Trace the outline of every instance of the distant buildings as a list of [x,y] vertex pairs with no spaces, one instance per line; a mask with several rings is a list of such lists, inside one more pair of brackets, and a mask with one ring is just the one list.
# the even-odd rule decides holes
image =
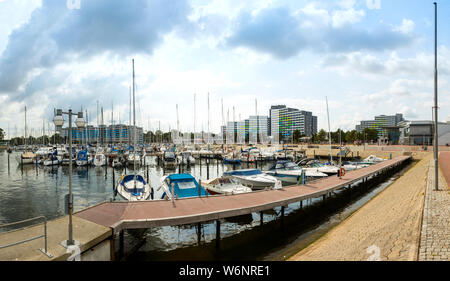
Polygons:
[[361,121],[359,125],[356,125],[356,131],[359,133],[363,132],[365,128],[375,129],[378,131],[378,135],[380,138],[383,134],[383,128],[394,127],[398,126],[399,122],[405,121],[404,120],[403,115],[398,113],[397,114],[389,116],[385,115],[375,116],[375,120],[369,120]]
[[[136,128],[137,143],[143,143],[143,130],[141,127],[137,127],[118,124],[120,125],[112,125],[108,126],[104,125],[97,127],[90,125],[85,128],[81,129],[76,128],[72,128],[72,139],[74,142],[95,144],[98,143],[102,144],[123,143],[128,143],[129,139],[131,144],[134,143],[134,128]],[[61,133],[61,137],[69,137],[68,128],[62,128]]]
[[270,112],[270,134],[273,139],[284,140],[288,140],[292,138],[295,131],[298,130],[302,135],[310,137],[317,133],[317,117],[312,115],[312,112],[306,111],[301,111],[298,109],[293,108],[289,108],[284,105],[276,105],[271,107]]

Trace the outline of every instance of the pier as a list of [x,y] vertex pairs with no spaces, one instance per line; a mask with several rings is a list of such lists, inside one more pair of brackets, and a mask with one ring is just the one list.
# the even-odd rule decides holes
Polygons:
[[[368,167],[348,172],[341,178],[334,176],[310,182],[304,185],[289,186],[278,190],[258,191],[244,194],[224,196],[212,196],[178,199],[173,202],[164,200],[137,202],[104,202],[75,213],[78,223],[96,226],[100,234],[87,231],[75,232],[74,238],[80,241],[83,247],[82,251],[90,252],[90,246],[101,246],[98,255],[104,258],[115,259],[114,255],[115,249],[114,238],[117,234],[121,239],[119,244],[123,244],[123,231],[129,229],[146,229],[154,227],[182,225],[212,221],[216,221],[216,244],[220,243],[220,219],[238,216],[253,213],[260,213],[263,223],[263,212],[278,207],[283,207],[293,203],[299,203],[312,198],[322,197],[325,203],[328,195],[335,190],[349,187],[358,182],[364,182],[371,177],[376,176],[402,165],[411,160],[411,156],[406,155],[372,165]],[[55,229],[59,229],[61,238],[49,240],[49,252],[55,257],[49,258],[43,254],[39,255],[38,248],[28,251],[31,256],[21,255],[15,258],[13,254],[15,246],[10,248],[0,249],[0,260],[18,259],[23,260],[34,259],[45,260],[60,260],[67,256],[66,249],[59,245],[66,234],[67,224],[66,219],[60,218],[49,223],[48,230],[51,236]],[[0,247],[6,241],[11,241],[12,237],[21,235],[30,232],[32,228],[27,228],[17,231],[0,234]],[[109,254],[103,253],[106,248],[110,249]],[[85,235],[87,239],[79,239]],[[25,247],[23,243],[20,247]],[[118,245],[120,249],[123,245]],[[91,240],[95,240],[94,244]]]

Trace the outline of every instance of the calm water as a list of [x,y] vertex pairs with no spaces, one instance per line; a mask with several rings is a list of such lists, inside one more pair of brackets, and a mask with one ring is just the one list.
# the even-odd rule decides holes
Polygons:
[[[259,214],[252,214],[235,219],[226,219],[221,221],[221,247],[220,258],[215,250],[215,222],[202,223],[200,234],[201,242],[198,246],[197,226],[161,227],[150,229],[140,236],[132,232],[125,232],[125,253],[140,243],[142,235],[146,238],[138,250],[127,258],[134,260],[179,260],[254,259],[278,259],[289,252],[283,245],[291,244],[296,245],[299,239],[306,241],[315,235],[307,234],[312,226],[322,229],[336,216],[341,217],[342,210],[352,202],[329,203],[333,210],[324,210],[320,204],[321,198],[304,201],[301,212],[298,203],[287,206],[285,210],[287,221],[286,225],[299,225],[293,233],[279,231],[279,223],[280,207],[264,212],[264,226],[261,228]],[[48,220],[65,216],[64,197],[68,192],[68,167],[64,166],[46,167],[31,165],[20,167],[14,158],[19,152],[10,153],[10,162],[8,170],[8,154],[4,150],[0,156],[0,225],[44,215]],[[74,195],[74,210],[78,211],[95,204],[110,200],[113,196],[113,169],[109,167],[73,167],[72,178],[72,191]],[[211,160],[208,174],[208,167],[203,160],[202,165],[197,164],[189,168],[185,167],[182,172],[190,173],[198,180],[212,179],[222,175],[224,171],[233,170],[233,165],[223,165],[221,161]],[[149,165],[150,182],[153,188],[158,187],[160,178],[164,175],[178,172],[178,170],[164,170],[156,165],[156,157],[147,157],[146,161]],[[353,209],[373,197],[376,193],[357,199],[356,205],[349,208]],[[235,169],[256,168],[253,164],[236,165]],[[252,240],[261,242],[260,252],[256,251]],[[264,163],[259,169],[266,170],[273,163]],[[123,169],[115,169],[115,179],[117,180]],[[244,251],[249,255],[241,255]]]
[[[47,167],[31,165],[25,165],[21,167],[14,158],[21,152],[14,152],[9,155],[9,169],[8,165],[8,154],[4,151],[0,151],[0,225],[44,215],[48,220],[60,217],[65,215],[64,197],[68,192],[68,166],[61,166]],[[78,211],[98,203],[110,200],[113,196],[113,169],[109,167],[74,167],[72,173],[72,192],[74,196],[74,210]],[[208,167],[204,161],[201,166],[199,164],[183,168],[182,172],[190,173],[198,180],[212,179],[222,175],[224,171],[233,170],[233,165],[223,165],[221,161],[211,160],[208,173]],[[147,157],[145,162],[149,164],[150,184],[156,189],[159,185],[160,179],[163,175],[178,172],[178,170],[164,170],[156,164],[156,157]],[[115,180],[124,172],[124,169],[115,169]],[[236,169],[251,167],[256,167],[252,165],[242,164],[236,166]],[[267,162],[261,169],[268,169],[271,164]],[[116,196],[116,200],[120,200],[120,196]]]

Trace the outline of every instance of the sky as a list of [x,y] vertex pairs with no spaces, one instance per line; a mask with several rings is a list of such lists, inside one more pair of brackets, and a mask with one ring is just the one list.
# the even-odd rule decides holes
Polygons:
[[[375,115],[402,113],[407,120],[431,120],[434,101],[434,0],[331,0],[319,1],[233,0],[26,0],[0,0],[0,127],[10,136],[24,135],[24,107],[27,106],[27,126],[33,135],[39,136],[44,128],[51,130],[54,108],[87,112],[90,125],[101,123],[101,115],[96,106],[103,107],[105,124],[130,122],[130,87],[132,83],[132,58],[135,62],[136,82],[136,123],[146,130],[177,128],[184,132],[194,130],[194,95],[195,97],[195,130],[208,130],[218,133],[222,122],[243,120],[252,115],[269,115],[269,106],[280,104],[312,112],[318,117],[318,128],[328,130],[327,107],[328,102],[331,129],[353,130],[360,121],[373,119]],[[448,85],[450,73],[450,50],[449,25],[450,2],[437,0],[438,6],[438,91],[439,121],[448,121],[450,114],[450,91]],[[208,113],[208,92],[210,108]]]

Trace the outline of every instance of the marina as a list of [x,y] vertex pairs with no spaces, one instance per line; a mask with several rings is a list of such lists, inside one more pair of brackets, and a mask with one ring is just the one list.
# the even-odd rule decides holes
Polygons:
[[[87,193],[83,197],[83,193],[75,183],[74,217],[93,223],[111,230],[111,234],[108,238],[112,253],[119,254],[123,249],[123,232],[132,229],[146,229],[155,227],[189,225],[216,220],[216,241],[220,241],[220,235],[234,235],[226,230],[220,231],[220,219],[239,217],[248,214],[257,214],[261,215],[266,211],[278,207],[282,208],[295,202],[301,202],[310,198],[324,198],[332,192],[361,180],[361,174],[367,178],[372,176],[373,171],[368,171],[351,178],[330,177],[327,182],[317,185],[319,181],[312,182],[298,188],[294,186],[265,191],[259,191],[234,195],[217,196],[203,194],[198,198],[197,194],[192,198],[156,201],[144,201],[142,206],[127,204],[132,204],[114,197],[114,191],[112,187],[112,178],[115,173],[114,169],[110,167],[78,167],[74,168],[75,175],[73,183],[85,181],[83,187]],[[47,172],[58,181],[58,175],[63,172],[64,166],[42,167],[35,165],[16,166],[14,173],[23,177],[30,177],[36,179],[43,177],[48,177]],[[215,161],[216,165],[212,164],[195,165],[190,172],[201,180],[210,175],[211,178],[217,177],[231,167],[216,160],[205,159],[204,162]],[[162,168],[154,164],[149,167],[150,182],[158,182],[159,178],[156,174],[162,175],[165,173]],[[89,187],[94,179],[98,189],[99,180],[104,182],[100,192],[94,197]],[[392,166],[391,161],[383,161],[383,167],[374,170],[378,173]],[[59,205],[60,209],[52,214],[49,218],[61,216],[64,212],[64,206]],[[158,161],[147,155],[145,163],[154,163]],[[395,164],[401,163],[410,157],[405,157],[394,160]],[[1,171],[8,172],[7,166],[3,166]],[[149,213],[155,214],[151,217],[141,216]],[[15,221],[26,218],[16,216]],[[232,206],[238,202],[242,202],[236,206]],[[273,164],[267,163],[266,168]],[[236,202],[233,198],[240,199]],[[61,191],[61,199],[64,192]],[[7,157],[6,151],[3,155]],[[238,206],[243,203],[247,205]],[[11,166],[9,172],[11,176]],[[129,212],[133,210],[137,213]],[[112,242],[119,239],[116,243]],[[118,245],[122,245],[121,249]]]

